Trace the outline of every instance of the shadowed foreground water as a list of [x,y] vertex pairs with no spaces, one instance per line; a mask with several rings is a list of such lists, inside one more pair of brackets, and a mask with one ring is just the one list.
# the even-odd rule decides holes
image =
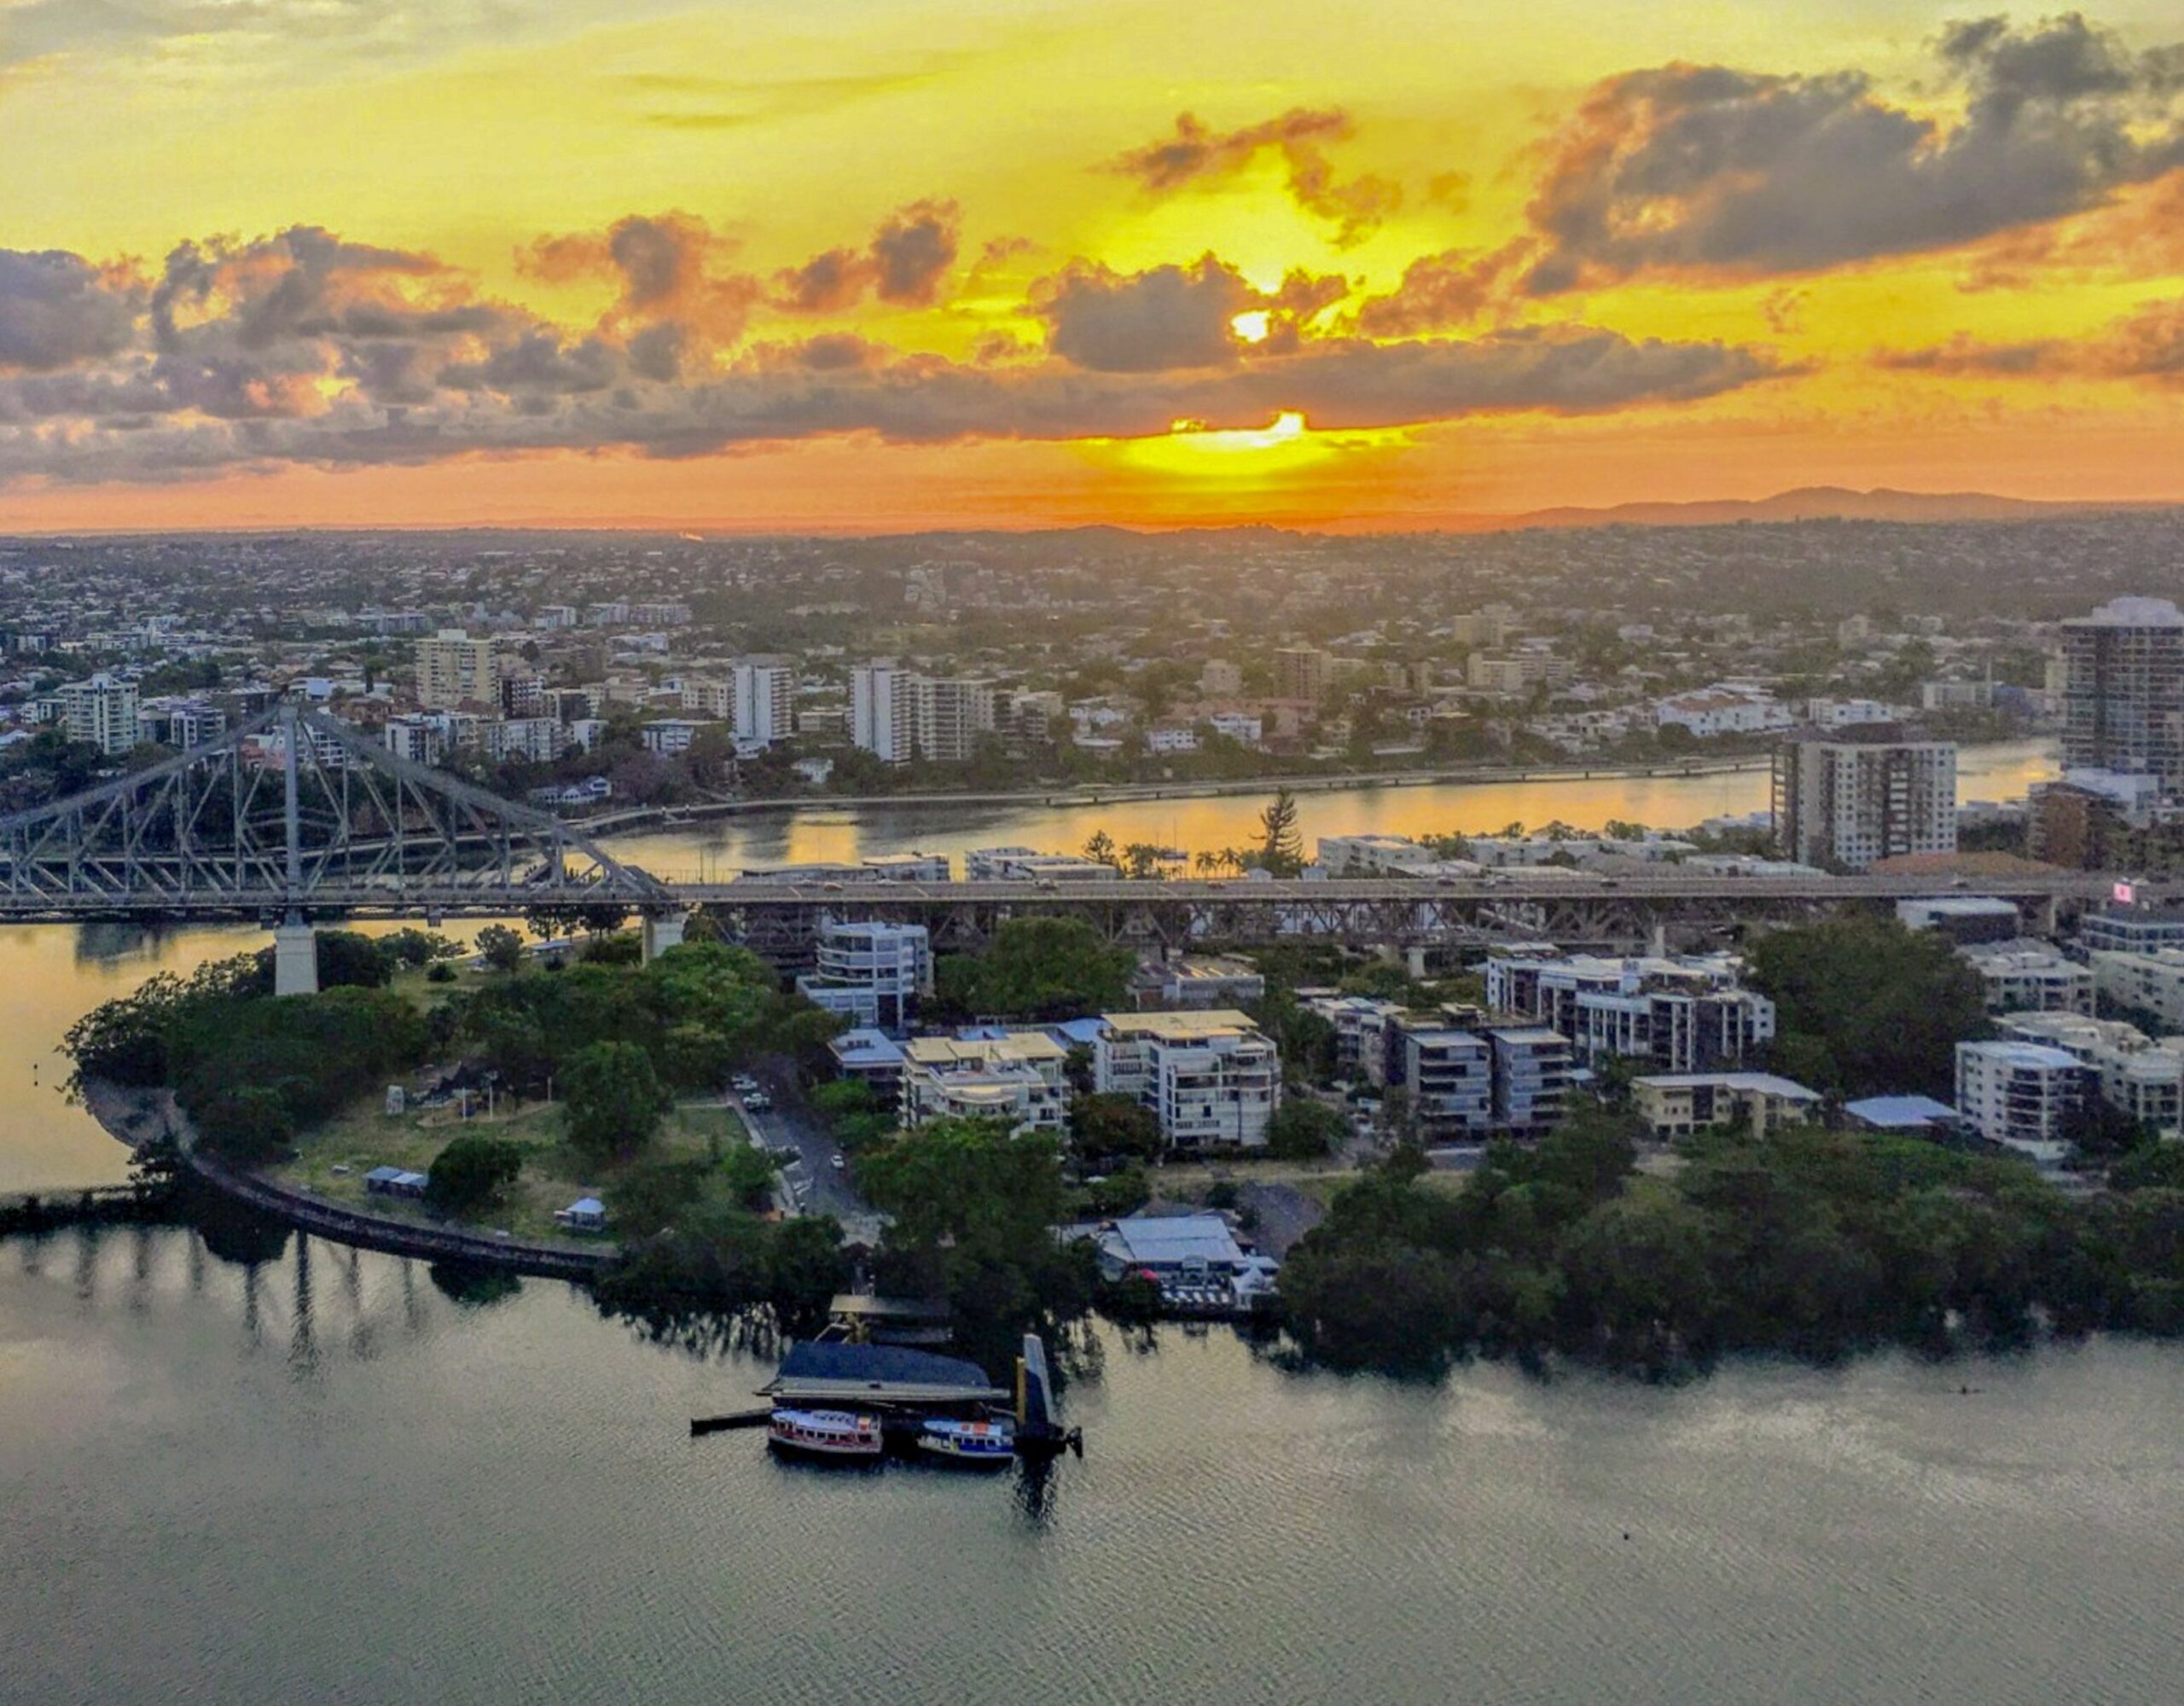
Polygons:
[[750,1434],[689,1440],[688,1417],[741,1406],[769,1365],[741,1355],[709,1362],[644,1343],[562,1285],[531,1280],[501,1303],[460,1305],[419,1265],[315,1243],[249,1271],[210,1254],[190,1232],[131,1230],[0,1244],[0,1474],[14,1503],[0,1535],[0,1697],[13,1702],[824,1701],[2166,1702],[2184,1670],[2184,1355],[2125,1342],[1936,1369],[1891,1357],[1838,1372],[1748,1367],[1678,1391],[1473,1369],[1438,1391],[1280,1372],[1226,1335],[1165,1334],[1149,1354],[1106,1334],[1101,1367],[1069,1394],[1089,1453],[1057,1468],[1041,1505],[1020,1484],[912,1471],[845,1474],[779,1467]]

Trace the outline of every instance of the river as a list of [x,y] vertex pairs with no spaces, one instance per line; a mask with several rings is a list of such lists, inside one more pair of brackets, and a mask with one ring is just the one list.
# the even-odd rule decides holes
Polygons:
[[[703,1356],[647,1342],[561,1284],[531,1280],[495,1303],[457,1302],[423,1265],[289,1237],[276,1256],[246,1268],[184,1230],[127,1228],[0,1241],[0,1471],[13,1502],[0,1535],[0,1700],[30,1702],[945,1702],[1514,1701],[1550,1703],[2167,1703],[2184,1668],[2184,1355],[2123,1340],[1937,1367],[1892,1355],[1835,1371],[1745,1364],[1680,1390],[1468,1368],[1437,1390],[1284,1371],[1225,1332],[1165,1332],[1149,1349],[1108,1332],[1067,1400],[1090,1443],[1043,1488],[904,1470],[866,1477],[781,1467],[749,1434],[688,1439],[687,1418],[741,1407],[770,1365],[742,1351]],[[257,932],[38,929],[0,931],[0,1189],[55,1188],[119,1176],[120,1149],[60,1094],[59,1035],[84,1008],[147,976],[259,944]],[[1373,803],[1315,797],[1328,827],[1433,828],[1615,815],[1670,821],[1749,805],[1751,778],[1626,786],[1618,805],[1396,789]],[[789,858],[992,838],[1066,843],[1077,824],[967,825],[921,809],[775,831]]]
[[[1105,829],[1118,846],[1141,842],[1196,851],[1251,845],[1258,838],[1257,820],[1275,787],[1260,793],[1052,806],[1037,801],[979,807],[946,799],[758,811],[709,820],[685,829],[617,837],[612,850],[666,878],[721,879],[742,868],[799,862],[849,861],[874,854],[917,850],[958,855],[973,847],[1017,844],[1051,851],[1076,851],[1095,830]],[[1537,827],[1557,820],[1592,830],[1615,818],[1664,828],[1685,828],[1712,816],[1767,810],[1770,780],[1763,769],[1687,776],[1600,776],[1350,788],[1298,795],[1300,824],[1308,850],[1320,836],[1373,833],[1414,836],[1491,833],[1517,821]],[[2035,740],[1966,747],[1961,751],[1958,792],[1962,800],[2022,798],[2030,786],[2057,774],[2056,744]]]
[[0,1698],[30,1703],[426,1702],[894,1703],[1629,1702],[1692,1706],[1944,1701],[1991,1706],[2173,1702],[2183,1666],[2184,1355],[2125,1342],[1936,1368],[1891,1355],[1836,1372],[1756,1365],[1678,1390],[1472,1368],[1437,1390],[1281,1371],[1225,1332],[1165,1332],[1150,1351],[1104,1334],[1101,1367],[1071,1384],[1067,1410],[1089,1442],[1043,1488],[903,1468],[869,1476],[778,1465],[749,1433],[688,1438],[686,1418],[741,1406],[769,1365],[740,1353],[710,1361],[645,1342],[556,1282],[468,1307],[442,1293],[424,1266],[315,1243],[246,1270],[175,1230],[0,1243],[0,1465],[12,1503],[0,1540]]

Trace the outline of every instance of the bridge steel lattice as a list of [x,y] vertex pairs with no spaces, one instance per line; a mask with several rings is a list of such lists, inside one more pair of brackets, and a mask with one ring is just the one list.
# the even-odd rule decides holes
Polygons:
[[297,923],[313,916],[502,914],[542,907],[671,909],[673,897],[649,874],[619,862],[564,822],[398,757],[336,720],[285,702],[213,742],[60,802],[0,817],[0,921],[161,918],[275,918]]

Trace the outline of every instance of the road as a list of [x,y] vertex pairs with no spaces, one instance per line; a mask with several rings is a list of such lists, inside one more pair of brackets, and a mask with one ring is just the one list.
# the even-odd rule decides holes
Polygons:
[[729,1100],[765,1148],[795,1148],[800,1158],[784,1166],[781,1175],[799,1213],[834,1216],[848,1227],[868,1223],[875,1213],[851,1187],[845,1169],[834,1165],[841,1152],[827,1128],[804,1101],[792,1067],[783,1061],[765,1063],[754,1072],[772,1105],[764,1111],[751,1110],[741,1097],[730,1094]]

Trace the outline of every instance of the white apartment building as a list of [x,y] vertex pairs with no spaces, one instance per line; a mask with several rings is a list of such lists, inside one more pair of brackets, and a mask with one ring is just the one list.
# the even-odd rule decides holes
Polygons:
[[1520,1015],[1568,1038],[1577,1059],[1617,1057],[1643,1061],[1662,1072],[1687,1073],[1739,1065],[1758,1053],[1776,1034],[1776,1012],[1771,999],[1739,985],[1742,962],[1729,955],[1616,958],[1577,955],[1565,957],[1517,955],[1490,956],[1484,972],[1488,1006]]
[[914,675],[892,659],[879,659],[854,667],[851,680],[851,737],[853,744],[891,764],[908,763],[916,753],[916,708]]
[[2102,1002],[2152,1016],[2164,1032],[2184,1032],[2184,949],[2164,947],[2137,953],[2096,949],[2089,956],[2096,995]]
[[848,1016],[856,1025],[898,1033],[907,1024],[919,998],[932,992],[932,963],[928,931],[924,926],[860,921],[829,921],[820,926],[816,943],[816,970],[797,978],[797,990],[823,1009]]
[[498,705],[500,696],[500,659],[492,640],[471,638],[462,629],[446,629],[415,641],[416,699],[426,710],[450,710],[467,704]]
[[2043,1045],[2007,1040],[1962,1042],[1956,1046],[1956,1107],[1961,1117],[1987,1140],[2014,1149],[2044,1166],[2058,1163],[2066,1157],[2071,1148],[2070,1127],[2092,1094],[2093,1073],[2067,1051]]
[[556,718],[544,717],[487,719],[479,724],[480,743],[488,757],[497,761],[519,759],[542,763],[554,762],[571,742],[567,732]]
[[1388,1077],[1408,1089],[1420,1135],[1430,1142],[1475,1140],[1487,1136],[1495,1128],[1494,1045],[1488,1033],[1420,1015],[1403,1014],[1384,1019],[1383,1049],[1394,1057],[1389,1063]]
[[1980,978],[1986,1011],[1999,1013],[2032,1012],[2091,1015],[2094,1009],[2094,974],[2089,966],[2073,960],[2047,943],[2025,937],[1964,945],[1958,950]]
[[975,1032],[954,1038],[917,1038],[903,1044],[901,1120],[906,1127],[943,1117],[994,1117],[1007,1121],[1014,1132],[1045,1131],[1059,1134],[1066,1124],[1068,1090],[1064,1071],[1067,1050],[1043,1031]]
[[2174,1038],[2158,1042],[2126,1021],[2098,1019],[2077,1013],[2028,1011],[2005,1014],[1996,1022],[2005,1038],[2064,1049],[2094,1072],[2100,1100],[2129,1117],[2156,1131],[2173,1130],[2184,1122],[2184,1051]]
[[69,741],[94,746],[108,757],[126,753],[138,744],[142,734],[137,684],[101,671],[84,680],[67,683],[55,692],[60,722]]
[[1543,1028],[1496,1028],[1486,1032],[1493,1051],[1496,1126],[1514,1137],[1539,1137],[1561,1119],[1574,1066],[1570,1042],[1558,1032]]
[[1277,1049],[1247,1015],[1237,1010],[1106,1014],[1094,1048],[1094,1088],[1101,1093],[1130,1096],[1153,1111],[1170,1147],[1263,1147],[1280,1094],[1281,1071]]
[[732,701],[725,714],[732,716],[734,737],[740,747],[761,750],[792,737],[796,730],[795,702],[799,685],[797,668],[791,659],[779,655],[758,655],[741,659],[733,666]]
[[1329,878],[1392,874],[1415,874],[1440,862],[1432,850],[1406,837],[1385,834],[1364,833],[1322,837],[1317,842],[1316,863]]
[[983,678],[917,676],[914,680],[917,756],[934,763],[963,763],[973,757],[982,736],[996,732],[997,697],[995,682]]
[[722,725],[712,722],[686,718],[667,718],[647,722],[642,727],[641,736],[648,751],[664,757],[678,756],[689,751],[700,733]]
[[1786,741],[1774,756],[1772,786],[1774,833],[1785,856],[1804,862],[1862,872],[1880,859],[1900,855],[1956,850],[1956,749],[1952,742],[1885,739],[1881,724],[1863,738],[1805,738]]

